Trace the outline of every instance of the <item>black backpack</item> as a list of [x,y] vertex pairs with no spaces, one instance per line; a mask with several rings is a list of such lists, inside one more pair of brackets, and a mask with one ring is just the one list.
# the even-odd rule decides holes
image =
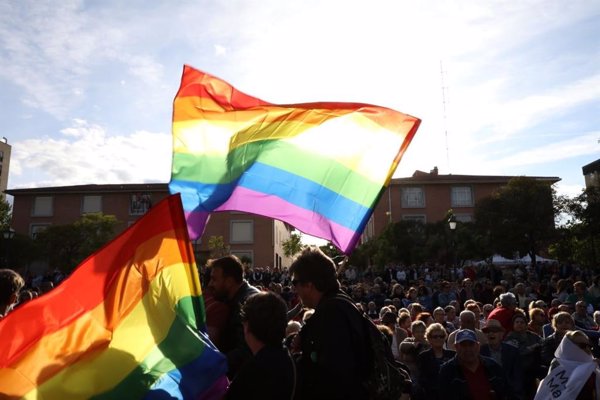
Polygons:
[[352,301],[344,296],[338,296],[351,304],[362,316],[363,326],[367,334],[368,356],[367,365],[369,365],[364,383],[369,393],[369,399],[374,400],[398,400],[405,393],[411,394],[412,388],[412,383],[408,368],[401,363],[395,360],[392,352],[390,343],[385,336],[377,327],[365,313],[357,309]]
[[394,359],[390,344],[384,335],[371,320],[364,316],[364,323],[368,332],[370,343],[371,368],[366,383],[370,396],[370,400],[398,400],[405,393],[411,393],[412,387],[412,383],[408,372],[403,365]]

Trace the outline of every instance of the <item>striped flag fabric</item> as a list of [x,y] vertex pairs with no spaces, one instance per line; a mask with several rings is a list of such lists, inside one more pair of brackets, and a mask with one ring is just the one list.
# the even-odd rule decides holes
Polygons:
[[201,288],[179,196],[168,197],[155,206],[141,219],[100,250],[86,259],[67,279],[50,292],[19,307],[0,321],[0,398],[5,399],[165,399],[219,399],[227,386],[225,357],[217,351],[203,331],[205,319]]
[[214,211],[242,211],[274,218],[288,223],[305,233],[329,240],[347,254],[354,248],[379,199],[420,124],[420,119],[389,109],[366,104],[342,103],[272,104],[240,92],[224,81],[185,65],[179,90],[174,100],[173,123],[173,158],[170,191],[181,195],[191,238],[201,236],[209,214]]

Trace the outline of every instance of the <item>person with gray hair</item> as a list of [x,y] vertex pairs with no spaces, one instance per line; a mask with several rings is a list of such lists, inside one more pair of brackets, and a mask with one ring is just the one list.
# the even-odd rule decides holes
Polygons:
[[[476,316],[472,311],[468,310],[463,310],[459,315],[460,329],[469,329],[475,333],[480,344],[487,344],[487,337],[481,330],[476,328]],[[459,330],[455,330],[447,337],[446,347],[451,350],[455,351],[455,338]]]
[[488,316],[488,320],[495,319],[499,321],[505,331],[505,335],[512,331],[513,326],[512,321],[517,305],[517,300],[513,293],[507,292],[499,295],[500,305],[490,312]]

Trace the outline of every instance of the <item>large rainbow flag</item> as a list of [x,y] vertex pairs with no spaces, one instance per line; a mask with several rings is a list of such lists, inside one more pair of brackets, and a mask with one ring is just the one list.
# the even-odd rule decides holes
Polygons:
[[180,88],[174,100],[173,125],[173,159],[170,192],[181,194],[191,237],[195,238],[201,235],[210,212],[230,210],[249,212],[281,220],[308,234],[330,240],[341,250],[348,253],[354,248],[373,210],[419,126],[420,120],[390,109],[366,104],[344,103],[271,104],[240,92],[222,80],[185,65]]
[[201,331],[205,321],[201,289],[179,197],[171,196],[152,208],[145,216],[110,243],[87,259],[58,287],[41,297],[21,306],[0,321],[0,399],[6,399],[138,399],[142,398],[197,399],[218,399],[224,393],[226,361]]

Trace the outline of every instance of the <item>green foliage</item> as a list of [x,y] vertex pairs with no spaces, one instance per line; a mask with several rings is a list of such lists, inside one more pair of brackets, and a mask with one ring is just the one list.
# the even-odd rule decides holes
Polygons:
[[10,225],[12,217],[12,207],[5,198],[3,195],[0,199],[0,232],[5,231],[10,228]]
[[240,257],[240,260],[243,265],[247,266],[252,264],[252,260],[249,256],[245,255],[244,255]]
[[86,258],[113,238],[115,229],[118,222],[114,216],[98,213],[94,214],[86,214],[79,220],[72,224],[62,225],[53,225],[38,234],[35,241],[40,257],[48,261],[51,268],[58,268],[67,272],[71,270],[79,264]]
[[320,250],[329,257],[337,264],[341,263],[346,257],[339,249],[330,242],[327,244],[319,247]]
[[459,262],[468,259],[480,259],[486,256],[483,238],[477,234],[473,224],[465,224],[458,222],[456,232],[450,232],[446,220],[433,223],[424,224],[414,221],[407,220],[388,225],[381,235],[359,246],[352,254],[349,262],[354,265],[374,265],[379,270],[389,263],[418,264],[427,262],[449,264],[453,261]]
[[600,187],[589,187],[578,196],[571,200],[567,200],[565,203],[565,208],[567,212],[571,214],[575,221],[579,223],[583,233],[596,236],[596,235],[600,235]]
[[475,213],[476,222],[481,235],[487,236],[489,241],[491,250],[504,255],[511,256],[515,250],[523,254],[530,254],[533,263],[538,250],[547,247],[556,234],[554,224],[559,206],[554,190],[548,183],[525,177],[512,178],[507,185],[501,188],[493,195],[477,203]]
[[223,236],[210,236],[208,240],[208,247],[210,251],[210,258],[218,258],[223,257],[230,254],[230,248],[227,244],[226,246]]
[[301,235],[297,233],[291,233],[290,238],[282,242],[282,247],[284,251],[284,255],[287,257],[292,257],[301,252],[304,246],[301,241]]
[[596,266],[600,260],[600,188],[594,187],[590,187],[585,190],[579,195],[573,198],[562,198],[561,201],[562,210],[567,221],[565,225],[561,227],[559,231],[560,235],[557,241],[551,245],[550,250],[552,257],[562,260],[570,260],[585,266]]
[[35,241],[27,235],[16,234],[11,240],[1,239],[2,243],[1,250],[3,264],[2,267],[8,267],[16,269],[23,268],[37,259],[39,259],[40,253]]

